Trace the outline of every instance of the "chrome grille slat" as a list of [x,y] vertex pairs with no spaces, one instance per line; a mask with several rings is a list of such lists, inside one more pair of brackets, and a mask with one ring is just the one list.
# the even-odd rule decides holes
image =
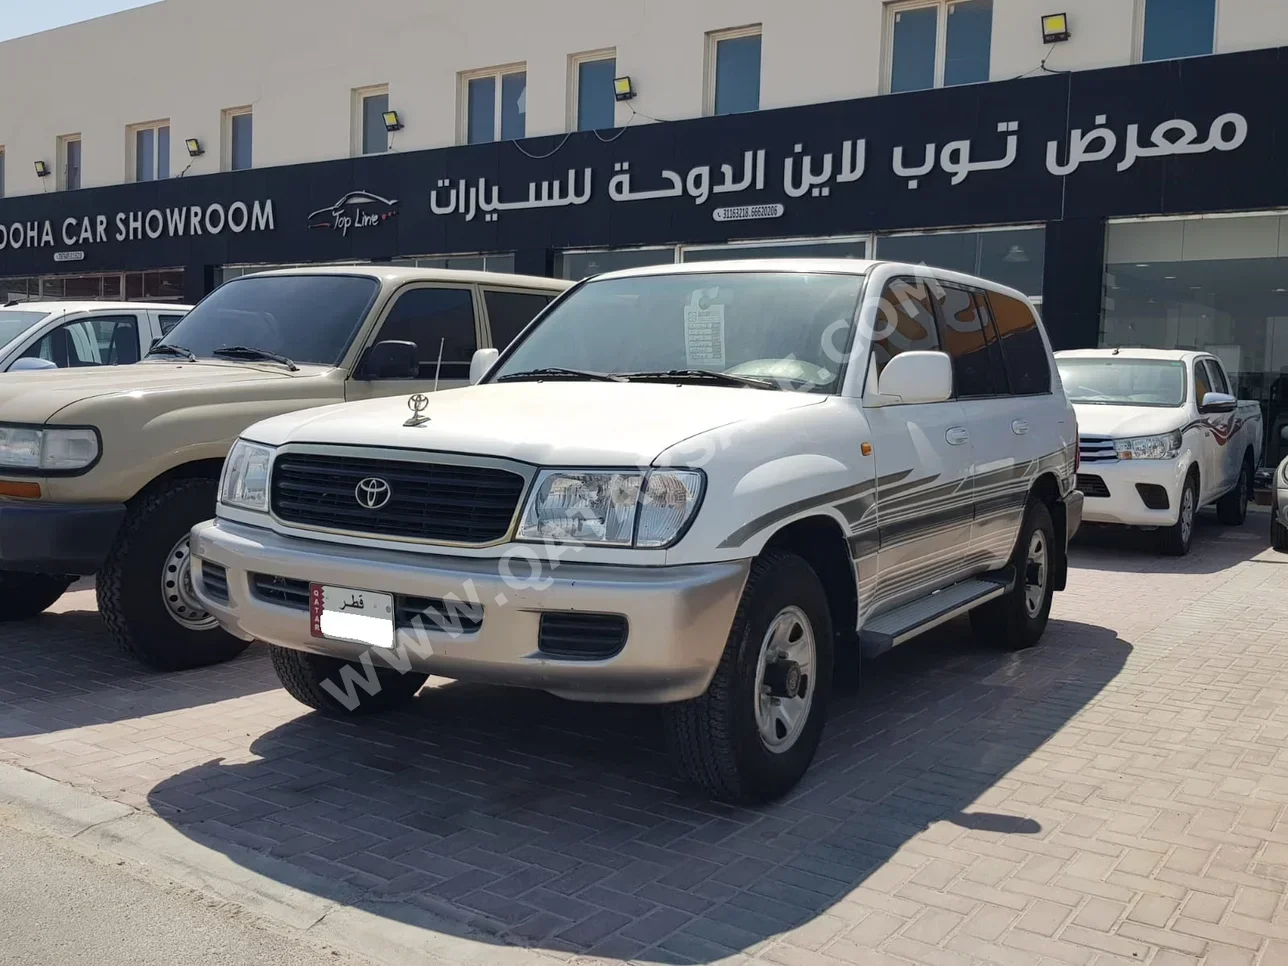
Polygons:
[[1079,454],[1081,463],[1091,463],[1117,461],[1116,453],[1112,437],[1105,436],[1079,435]]

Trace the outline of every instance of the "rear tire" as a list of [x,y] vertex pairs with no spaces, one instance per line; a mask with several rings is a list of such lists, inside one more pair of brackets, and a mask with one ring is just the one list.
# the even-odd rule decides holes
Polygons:
[[[390,711],[408,704],[428,680],[428,674],[414,673],[401,674],[390,668],[374,668],[379,687],[375,694],[370,694],[356,682],[369,678],[361,663],[269,645],[271,662],[284,689],[298,701],[318,711],[333,715],[369,715]],[[340,692],[354,695],[358,702],[352,707],[339,699],[323,686],[326,681],[332,681]],[[341,674],[346,666],[352,670],[353,678]],[[346,678],[355,682],[346,686]]]
[[144,497],[131,508],[97,582],[98,607],[116,643],[127,653],[155,671],[175,671],[211,665],[235,658],[249,645],[225,632],[202,610],[191,593],[187,537],[193,527],[215,515],[217,483],[210,479],[179,480]]
[[1280,508],[1276,503],[1272,509],[1271,528],[1271,546],[1275,551],[1288,553],[1288,529],[1280,521]]
[[0,571],[0,624],[31,619],[44,612],[61,598],[74,581],[73,577]]
[[1198,490],[1197,481],[1192,474],[1187,480],[1181,494],[1177,522],[1169,528],[1159,531],[1159,549],[1165,555],[1178,557],[1187,555],[1191,548],[1198,507]]
[[1245,459],[1236,488],[1217,501],[1217,513],[1219,522],[1228,526],[1242,526],[1246,520],[1254,471],[1251,461]]
[[973,632],[982,643],[1012,651],[1024,650],[1037,644],[1046,629],[1053,600],[1056,547],[1054,525],[1049,508],[1041,501],[1033,500],[1029,503],[1011,562],[1016,578],[1014,587],[1010,592],[971,611],[970,619]]
[[[800,781],[815,756],[826,718],[834,665],[832,621],[825,588],[812,567],[801,557],[783,551],[768,551],[753,564],[720,661],[707,691],[697,698],[664,707],[668,743],[685,775],[714,798],[733,803],[763,803],[785,795]],[[793,665],[800,676],[796,690],[784,683]]]

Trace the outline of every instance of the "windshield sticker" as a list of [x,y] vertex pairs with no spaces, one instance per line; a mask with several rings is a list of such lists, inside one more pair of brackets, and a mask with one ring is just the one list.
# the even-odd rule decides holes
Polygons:
[[684,308],[686,365],[691,368],[707,368],[722,370],[726,367],[725,338],[725,313],[723,304],[708,304],[707,292],[699,290]]

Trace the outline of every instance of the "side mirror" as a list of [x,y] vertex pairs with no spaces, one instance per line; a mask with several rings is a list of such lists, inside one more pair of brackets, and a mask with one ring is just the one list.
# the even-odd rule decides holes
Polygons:
[[879,378],[878,387],[880,405],[931,403],[943,402],[953,398],[953,376],[951,359],[946,353],[935,351],[907,351],[894,356],[887,364]]
[[418,378],[420,373],[419,350],[417,343],[405,341],[382,341],[372,346],[357,366],[354,378],[362,381],[387,380],[409,380]]
[[470,385],[477,385],[499,358],[500,351],[495,348],[477,349],[471,360],[470,373]]
[[11,365],[8,371],[12,372],[25,371],[43,371],[57,368],[57,366],[53,361],[35,357],[25,357],[17,360]]
[[1214,392],[1208,392],[1203,396],[1200,406],[1200,412],[1205,414],[1214,413],[1230,413],[1235,411],[1237,407],[1237,401],[1235,397],[1226,393]]

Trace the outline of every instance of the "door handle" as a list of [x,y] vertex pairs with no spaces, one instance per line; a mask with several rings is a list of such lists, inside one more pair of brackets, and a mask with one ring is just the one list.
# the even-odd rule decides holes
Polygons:
[[1023,435],[1027,433],[1030,425],[1024,419],[1018,419],[1013,421],[1011,425],[1013,433],[1016,435]]
[[966,444],[970,439],[968,431],[963,427],[954,427],[947,430],[946,435],[946,439],[949,444],[956,446]]

